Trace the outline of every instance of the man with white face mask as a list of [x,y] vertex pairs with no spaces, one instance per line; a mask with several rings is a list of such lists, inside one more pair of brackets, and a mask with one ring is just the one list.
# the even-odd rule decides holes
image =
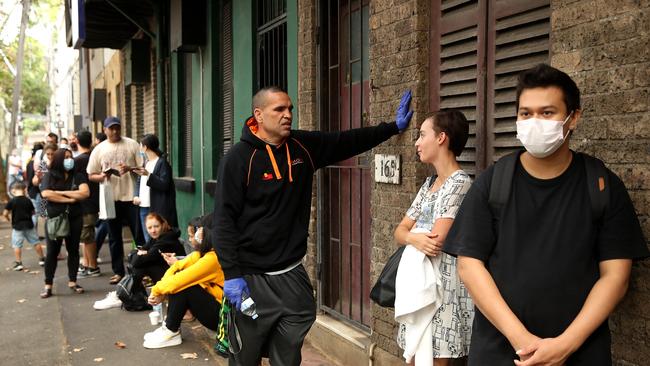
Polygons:
[[[598,179],[588,180],[589,169],[584,165],[597,160],[569,149],[569,139],[581,116],[579,88],[567,74],[544,63],[520,74],[517,87],[517,137],[526,149],[512,156],[513,167],[507,199],[497,209],[493,202],[493,178],[504,172],[492,166],[479,176],[467,195],[447,236],[443,251],[458,256],[458,270],[478,309],[475,316],[468,365],[519,365],[611,365],[611,342],[607,319],[627,290],[633,260],[647,257],[649,253],[630,198],[622,182],[614,173],[603,167]],[[594,210],[593,199],[608,194],[602,211]],[[598,186],[603,195],[590,192],[590,183]]]

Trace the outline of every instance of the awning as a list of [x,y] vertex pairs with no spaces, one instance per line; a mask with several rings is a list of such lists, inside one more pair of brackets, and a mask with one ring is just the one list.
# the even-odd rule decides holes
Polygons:
[[152,0],[65,0],[66,28],[68,46],[78,48],[105,48],[120,49],[137,33],[140,27],[149,27],[148,19],[154,15]]

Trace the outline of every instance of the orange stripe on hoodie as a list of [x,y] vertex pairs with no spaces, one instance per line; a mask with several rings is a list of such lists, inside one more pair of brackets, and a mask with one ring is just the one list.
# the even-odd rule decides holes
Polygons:
[[[277,181],[282,179],[275,157],[271,148],[269,144],[266,144],[266,149],[273,167]],[[258,124],[254,117],[250,117],[246,122],[246,124],[249,128],[252,133],[256,136],[259,130]],[[289,181],[293,183],[292,174],[292,167],[290,154],[288,145],[285,140],[285,144],[287,155],[287,159],[289,171]],[[253,154],[249,163],[249,179],[252,161]]]

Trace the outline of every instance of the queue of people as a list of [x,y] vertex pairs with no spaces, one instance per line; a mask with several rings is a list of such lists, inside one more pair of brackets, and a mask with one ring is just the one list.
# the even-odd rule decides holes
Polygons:
[[[436,173],[425,180],[393,235],[398,246],[405,246],[395,280],[395,318],[399,325],[397,339],[407,363],[450,365],[454,359],[467,358],[469,365],[611,365],[611,349],[607,319],[627,290],[632,261],[650,256],[628,193],[619,178],[595,158],[569,150],[569,140],[581,117],[580,92],[574,81],[561,70],[542,64],[521,73],[517,86],[517,136],[525,149],[505,157],[479,176],[474,183],[457,161],[469,138],[469,123],[459,110],[440,110],[422,119],[415,147],[419,159]],[[106,140],[91,149],[89,133],[78,133],[63,149],[48,143],[39,155],[35,145],[29,201],[24,195],[25,185],[14,184],[14,198],[3,213],[13,221],[17,264],[23,240],[39,247],[33,216],[44,201],[47,219],[44,298],[53,295],[52,280],[56,267],[56,257],[64,242],[68,252],[68,287],[75,293],[84,293],[77,281],[79,241],[84,242],[84,275],[98,274],[97,248],[104,238],[95,227],[103,221],[107,225],[113,273],[111,284],[124,284],[125,276],[131,276],[130,292],[140,294],[148,310],[167,302],[167,314],[159,328],[144,335],[144,348],[161,348],[181,344],[180,323],[195,318],[208,329],[219,330],[225,309],[233,308],[234,338],[243,351],[229,353],[229,365],[257,366],[267,356],[272,364],[300,365],[302,344],[317,315],[314,292],[302,262],[306,253],[313,177],[317,170],[370,149],[408,129],[412,115],[410,90],[403,94],[394,122],[338,132],[292,130],[293,104],[287,93],[276,87],[264,87],[253,96],[253,115],[245,121],[241,138],[220,161],[214,212],[189,223],[187,231],[191,246],[187,252],[180,241],[171,168],[160,150],[156,135],[145,135],[139,143],[121,135],[121,120],[111,116],[104,121]],[[128,224],[137,247],[128,256],[125,270],[121,229]],[[96,310],[126,306],[116,290],[94,304]],[[67,231],[55,225],[63,214],[68,221]],[[425,292],[414,287],[425,283]],[[78,155],[73,160],[72,143]]]

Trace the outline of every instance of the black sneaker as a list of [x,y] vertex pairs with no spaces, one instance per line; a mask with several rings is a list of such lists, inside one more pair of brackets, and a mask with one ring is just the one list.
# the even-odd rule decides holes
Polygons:
[[78,275],[82,274],[87,268],[88,267],[86,267],[81,264],[79,264],[78,271]]
[[13,266],[13,270],[16,271],[20,271],[24,269],[22,262],[15,261]]
[[84,271],[79,273],[78,276],[78,277],[83,278],[94,277],[98,277],[102,274],[101,273],[99,268],[94,268],[86,267]]

